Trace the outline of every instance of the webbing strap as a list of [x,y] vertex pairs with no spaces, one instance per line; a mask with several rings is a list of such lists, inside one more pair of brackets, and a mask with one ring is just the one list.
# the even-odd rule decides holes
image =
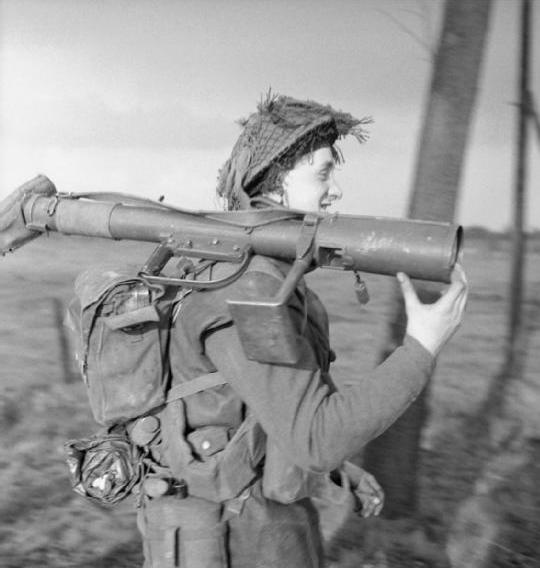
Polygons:
[[[296,259],[299,260],[304,259],[309,253],[313,254],[313,245],[321,217],[315,214],[307,213],[304,218],[299,239],[296,245]],[[308,258],[309,262],[311,262],[311,258]]]
[[218,372],[213,372],[196,378],[181,384],[171,387],[167,395],[167,403],[171,402],[171,401],[183,398],[188,396],[216,386],[222,385],[227,383],[226,379]]

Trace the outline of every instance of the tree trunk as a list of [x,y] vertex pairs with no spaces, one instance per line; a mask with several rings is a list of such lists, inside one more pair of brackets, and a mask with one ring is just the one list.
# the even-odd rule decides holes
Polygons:
[[[490,0],[446,0],[442,32],[433,67],[430,92],[425,113],[417,160],[415,176],[408,212],[410,218],[440,221],[453,221],[468,134],[475,102],[490,9]],[[392,518],[413,516],[417,510],[417,476],[420,438],[427,414],[427,391],[426,390],[391,428],[367,447],[364,459],[365,467],[376,476],[386,492],[385,517]],[[395,308],[381,355],[381,361],[402,342],[405,328],[405,316],[400,294],[396,286],[392,300]],[[416,282],[418,292],[423,301],[432,301],[436,295],[434,287]]]
[[521,25],[518,97],[519,95],[516,153],[516,163],[514,199],[512,247],[511,257],[512,261],[509,316],[506,351],[506,365],[511,377],[519,355],[519,350],[522,340],[522,313],[524,258],[525,253],[524,214],[526,207],[526,194],[525,189],[526,181],[528,146],[528,123],[532,115],[531,108],[532,95],[529,90],[530,44],[531,5],[529,0],[523,0],[521,11]]

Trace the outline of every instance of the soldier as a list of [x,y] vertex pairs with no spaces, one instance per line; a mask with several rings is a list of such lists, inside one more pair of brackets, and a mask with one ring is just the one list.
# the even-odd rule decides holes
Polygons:
[[[247,360],[226,302],[229,298],[258,299],[276,295],[291,265],[271,258],[255,256],[243,276],[230,286],[215,290],[194,291],[185,298],[171,333],[169,351],[173,389],[180,389],[180,395],[155,414],[162,430],[152,447],[156,475],[145,480],[139,526],[143,536],[146,568],[211,568],[222,566],[233,568],[322,567],[323,561],[322,543],[316,510],[311,499],[316,491],[343,491],[342,497],[352,488],[366,515],[379,513],[384,495],[373,477],[345,461],[390,426],[420,393],[431,375],[435,357],[460,324],[467,296],[465,276],[457,266],[450,286],[435,305],[422,305],[406,275],[398,274],[404,297],[408,319],[405,342],[370,374],[347,377],[338,391],[328,371],[334,356],[329,344],[327,315],[317,296],[301,281],[287,307],[302,351],[297,364],[273,364]],[[218,191],[230,210],[276,206],[321,213],[342,195],[334,180],[334,168],[342,157],[334,142],[349,134],[363,142],[367,122],[311,101],[301,101],[282,96],[269,96],[242,125],[242,132],[219,176]],[[196,277],[220,278],[230,269],[218,262]],[[166,478],[174,481],[166,486],[157,482]]]

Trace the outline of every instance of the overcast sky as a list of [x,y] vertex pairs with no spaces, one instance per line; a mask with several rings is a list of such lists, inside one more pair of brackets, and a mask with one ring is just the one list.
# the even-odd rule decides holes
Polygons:
[[[167,201],[192,209],[214,208],[215,179],[239,132],[235,120],[250,113],[269,86],[276,92],[327,103],[360,117],[368,115],[374,118],[369,143],[359,146],[354,140],[341,143],[346,161],[337,177],[346,195],[337,208],[346,213],[402,216],[410,187],[423,108],[431,73],[428,46],[437,40],[443,2],[436,0],[198,0],[0,0],[0,198],[39,172],[49,176],[61,191],[124,191],[155,197],[164,194]],[[515,134],[519,0],[495,0],[477,108],[462,185],[458,222],[502,229],[510,224]],[[540,229],[540,146],[531,131],[528,225]],[[540,109],[540,33],[535,33],[533,89]],[[540,2],[534,0],[534,32],[540,31]]]

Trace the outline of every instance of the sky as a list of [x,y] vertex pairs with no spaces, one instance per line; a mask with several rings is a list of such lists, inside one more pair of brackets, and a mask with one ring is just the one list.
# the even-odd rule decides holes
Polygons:
[[[357,117],[372,116],[370,140],[361,146],[353,139],[339,144],[346,159],[336,176],[345,196],[336,208],[346,214],[404,216],[411,187],[420,128],[431,75],[430,50],[437,42],[443,5],[440,0],[157,0],[0,0],[0,199],[39,172],[48,176],[60,191],[122,191],[154,198],[164,195],[167,202],[190,209],[214,209],[217,171],[227,158],[240,130],[235,120],[248,115],[267,90],[330,104]],[[500,230],[510,227],[515,163],[516,115],[520,1],[495,0],[475,113],[461,185],[457,222]],[[528,228],[540,229],[540,142],[531,130],[526,221]],[[532,89],[540,109],[540,32],[534,37]],[[533,0],[533,30],[540,30],[540,0]]]

